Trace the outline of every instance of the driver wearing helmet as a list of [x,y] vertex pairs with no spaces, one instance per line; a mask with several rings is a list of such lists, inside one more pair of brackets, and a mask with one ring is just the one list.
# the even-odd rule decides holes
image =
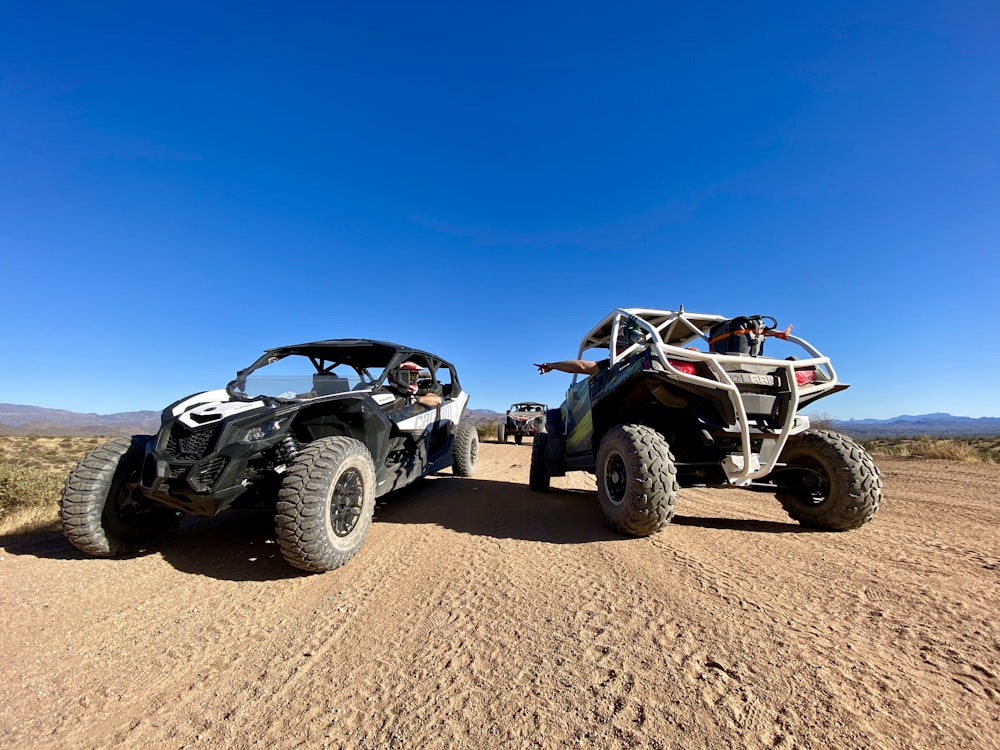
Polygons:
[[430,384],[419,381],[430,379],[430,373],[421,370],[420,366],[413,362],[406,360],[391,371],[389,386],[396,398],[392,406],[393,410],[417,404],[427,408],[432,408],[438,406],[442,403],[440,388],[431,380]]

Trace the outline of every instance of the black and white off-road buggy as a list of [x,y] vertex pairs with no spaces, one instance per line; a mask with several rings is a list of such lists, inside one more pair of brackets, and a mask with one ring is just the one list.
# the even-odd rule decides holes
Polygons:
[[[575,376],[562,407],[547,412],[547,433],[534,438],[529,484],[535,490],[548,491],[551,478],[572,469],[595,473],[601,506],[613,529],[633,535],[648,535],[664,527],[673,517],[679,487],[735,487],[775,494],[788,515],[805,526],[829,530],[851,530],[869,522],[881,502],[881,477],[869,454],[850,438],[831,431],[811,429],[808,417],[797,412],[803,407],[849,386],[840,382],[828,358],[765,315],[735,318],[686,312],[680,310],[616,309],[583,338],[578,357],[600,362],[597,372],[587,377]],[[764,355],[765,340],[770,348],[785,349],[777,357]]]
[[89,452],[68,476],[59,504],[64,533],[75,547],[94,556],[110,557],[147,545],[185,514],[212,515],[228,509],[266,508],[274,511],[279,548],[289,564],[307,571],[327,571],[341,566],[358,551],[371,522],[376,498],[449,466],[457,476],[470,476],[475,468],[479,444],[475,425],[461,421],[468,402],[453,365],[430,353],[386,342],[360,339],[337,339],[269,349],[223,389],[194,394],[165,408],[158,435],[115,439]]
[[546,405],[538,402],[517,402],[511,405],[504,418],[498,425],[498,442],[505,443],[509,437],[513,438],[516,444],[520,445],[526,436],[532,437],[538,433],[545,430],[545,416],[548,409]]

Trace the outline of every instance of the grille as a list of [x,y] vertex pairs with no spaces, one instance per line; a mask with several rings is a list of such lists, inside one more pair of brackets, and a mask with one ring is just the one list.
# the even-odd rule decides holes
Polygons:
[[205,456],[214,445],[219,432],[219,428],[194,431],[180,424],[175,424],[168,439],[166,451],[169,457],[176,460],[189,461],[196,461]]
[[190,484],[198,491],[208,491],[214,484],[216,480],[228,462],[228,458],[223,456],[217,456],[199,467],[197,471],[193,473],[189,479]]

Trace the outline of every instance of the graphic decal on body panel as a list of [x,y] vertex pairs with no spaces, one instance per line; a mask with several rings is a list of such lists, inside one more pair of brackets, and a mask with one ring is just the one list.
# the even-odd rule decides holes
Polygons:
[[437,407],[427,408],[413,416],[407,416],[410,407],[399,411],[405,418],[395,422],[399,429],[409,431],[425,430],[440,421],[447,421],[457,425],[468,401],[468,394],[463,392],[453,400],[446,401]]
[[[396,399],[391,393],[374,393],[370,396],[378,405],[383,406],[391,403]],[[369,393],[370,389],[358,392]]]
[[228,392],[224,389],[217,389],[195,394],[177,403],[171,410],[172,416],[177,416],[198,404],[216,403],[231,400]]
[[199,405],[185,412],[178,415],[178,421],[188,427],[194,429],[209,423],[222,420],[240,413],[248,412],[263,408],[265,404],[261,401],[241,402],[225,401],[215,403]]

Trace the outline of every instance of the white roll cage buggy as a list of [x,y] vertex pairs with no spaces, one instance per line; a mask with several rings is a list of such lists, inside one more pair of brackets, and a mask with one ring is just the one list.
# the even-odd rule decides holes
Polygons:
[[[741,450],[728,456],[723,466],[729,483],[735,486],[745,486],[757,479],[767,476],[773,469],[789,436],[803,432],[809,428],[809,417],[797,414],[799,407],[848,386],[840,382],[830,360],[807,341],[791,334],[789,330],[763,329],[762,336],[780,339],[798,347],[808,356],[782,359],[701,351],[692,345],[699,343],[711,346],[710,332],[715,325],[729,321],[725,316],[685,312],[682,306],[678,311],[637,308],[617,308],[590,331],[581,341],[578,357],[583,360],[585,352],[596,348],[609,350],[611,370],[642,350],[649,350],[655,368],[670,373],[680,381],[725,392],[736,415]],[[779,428],[762,424],[748,414],[739,384],[753,383],[752,377],[738,371],[748,363],[783,371],[786,383],[790,384],[790,402],[785,410],[787,417]],[[703,363],[702,374],[686,371],[682,363]],[[752,440],[766,437],[758,454],[753,449]],[[797,373],[812,373],[808,378]]]

